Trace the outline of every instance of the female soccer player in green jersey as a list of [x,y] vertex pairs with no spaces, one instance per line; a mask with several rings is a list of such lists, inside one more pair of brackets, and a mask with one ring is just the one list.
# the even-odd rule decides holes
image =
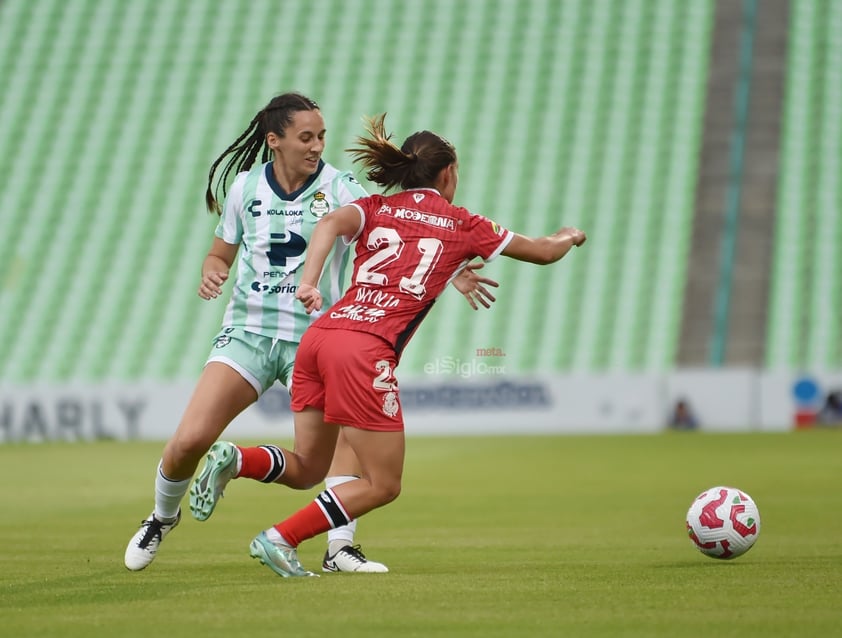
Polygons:
[[235,472],[225,473],[225,477],[261,480],[274,463],[287,467],[281,482],[294,489],[308,489],[326,476],[339,435],[343,436],[356,454],[362,470],[360,478],[322,491],[307,505],[256,535],[250,546],[250,555],[284,578],[314,576],[298,561],[298,544],[348,522],[399,497],[405,456],[404,420],[396,371],[403,351],[448,283],[476,256],[489,261],[501,256],[541,265],[553,264],[587,240],[583,230],[565,226],[548,236],[531,237],[515,233],[486,217],[452,204],[458,182],[458,162],[455,147],[440,135],[427,130],[411,134],[399,148],[385,131],[384,115],[370,120],[368,133],[352,151],[367,170],[367,177],[386,190],[397,189],[393,194],[368,196],[336,209],[317,223],[296,295],[307,311],[318,312],[326,308],[319,284],[323,266],[337,238],[355,242],[354,270],[350,289],[309,327],[301,340],[295,365],[291,406],[296,424],[293,449],[275,449],[270,460],[264,446],[244,447],[220,440],[215,445],[237,459]]
[[[212,446],[232,420],[278,380],[289,388],[295,354],[304,331],[314,320],[295,299],[310,236],[317,222],[328,212],[368,195],[350,172],[343,172],[323,161],[325,124],[317,102],[295,92],[277,96],[257,113],[245,130],[211,166],[205,200],[209,209],[221,215],[212,244],[203,264],[198,296],[208,300],[218,297],[237,258],[237,276],[222,322],[206,364],[175,433],[166,445],[156,471],[154,508],[131,539],[125,551],[125,566],[132,571],[144,569],[153,561],[162,540],[180,521],[180,504],[203,455],[213,459],[191,489],[191,511],[198,520],[206,520],[236,466],[215,456],[230,453],[229,448]],[[356,521],[352,521],[330,535],[323,567],[326,571],[386,572],[386,565],[368,560],[353,543]],[[335,241],[320,287],[326,307],[341,297],[349,253],[346,243]],[[356,479],[360,473],[358,459],[344,438],[340,437],[326,483],[328,489]],[[495,299],[483,285],[498,285],[468,269],[453,283],[475,308]],[[284,472],[283,456],[275,446],[265,446],[270,462],[263,482],[274,483]],[[220,207],[217,194],[221,188],[225,206]],[[235,175],[229,190],[226,186],[230,175]]]

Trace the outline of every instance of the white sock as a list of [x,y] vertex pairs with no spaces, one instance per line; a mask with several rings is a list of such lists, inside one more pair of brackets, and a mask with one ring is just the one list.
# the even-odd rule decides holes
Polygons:
[[290,543],[280,534],[274,526],[267,529],[264,532],[269,540],[275,544],[280,543],[291,547]]
[[[332,556],[342,548],[346,546],[352,546],[354,540],[357,524],[357,520],[355,519],[345,525],[328,530],[328,553]],[[329,489],[358,479],[360,477],[349,475],[342,475],[338,476],[330,476],[325,479],[325,485]]]
[[179,481],[174,481],[168,478],[163,474],[162,467],[162,461],[160,461],[156,472],[155,491],[155,499],[154,514],[156,518],[164,522],[169,522],[175,519],[178,513],[180,503],[189,488],[191,479],[187,479]]

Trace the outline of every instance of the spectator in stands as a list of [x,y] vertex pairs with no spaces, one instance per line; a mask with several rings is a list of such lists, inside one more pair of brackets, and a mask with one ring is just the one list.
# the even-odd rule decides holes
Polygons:
[[834,390],[827,393],[824,405],[817,415],[817,423],[824,425],[842,425],[842,391],[838,390]]
[[698,428],[698,421],[692,410],[688,401],[683,398],[679,398],[676,402],[668,422],[668,426],[672,429],[679,430],[694,430]]
[[326,300],[317,286],[329,251],[338,238],[357,242],[351,289],[304,333],[295,363],[291,406],[295,420],[295,442],[293,450],[270,446],[240,448],[229,442],[227,454],[209,460],[198,479],[211,474],[226,480],[235,477],[261,479],[273,471],[277,481],[295,489],[306,489],[322,480],[329,466],[336,439],[342,431],[362,465],[361,478],[321,491],[314,501],[281,522],[258,534],[251,543],[250,554],[281,576],[313,576],[299,562],[296,548],[300,543],[392,501],[400,493],[405,449],[404,426],[395,371],[403,350],[448,282],[476,255],[488,261],[500,255],[538,264],[553,264],[587,239],[578,228],[563,228],[546,237],[532,238],[511,232],[488,219],[452,204],[459,176],[455,149],[447,140],[430,131],[415,132],[398,148],[384,130],[385,115],[369,120],[369,137],[362,137],[352,153],[368,170],[367,177],[387,190],[398,186],[402,190],[392,195],[363,197],[324,216],[313,233],[296,295],[308,313],[322,309]]
[[[310,238],[317,221],[330,211],[368,194],[350,172],[342,172],[323,161],[325,124],[317,102],[300,94],[288,93],[273,98],[213,164],[209,172],[206,202],[209,209],[221,216],[212,245],[202,267],[198,296],[209,301],[219,296],[233,264],[238,257],[238,275],[222,323],[195,391],[172,438],[167,442],[156,471],[154,508],[127,545],[124,561],[129,570],[142,570],[154,560],[161,541],[180,522],[180,505],[198,465],[210,448],[211,459],[230,451],[211,447],[230,422],[277,380],[288,386],[298,345],[305,328],[315,319],[295,299]],[[353,543],[356,521],[351,520],[331,534],[323,566],[324,571],[386,572],[385,565],[368,560]],[[320,293],[328,306],[341,295],[348,256],[348,245],[339,240],[333,243]],[[326,482],[328,489],[356,479],[361,472],[354,452],[340,436]],[[482,284],[497,286],[495,281],[479,277],[472,271],[480,265],[466,267],[453,282],[474,309],[495,299]],[[211,514],[205,507],[222,495],[217,480],[205,481],[191,495],[191,510],[200,521]],[[277,452],[278,463],[261,479],[271,483],[283,473],[283,457]],[[225,200],[223,209],[216,196],[220,189]],[[226,187],[230,175],[236,175],[228,193]],[[266,446],[270,454],[277,448]]]

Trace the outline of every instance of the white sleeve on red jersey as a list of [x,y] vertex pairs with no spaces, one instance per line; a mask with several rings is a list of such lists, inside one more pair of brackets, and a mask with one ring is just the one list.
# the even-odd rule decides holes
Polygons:
[[349,245],[355,242],[362,232],[365,226],[366,218],[366,214],[362,204],[368,197],[348,204],[358,210],[360,214],[360,223],[355,233],[351,236],[346,235],[341,238],[346,245]]
[[514,237],[514,233],[482,215],[470,214],[469,231],[477,254],[487,262],[492,261],[502,252]]

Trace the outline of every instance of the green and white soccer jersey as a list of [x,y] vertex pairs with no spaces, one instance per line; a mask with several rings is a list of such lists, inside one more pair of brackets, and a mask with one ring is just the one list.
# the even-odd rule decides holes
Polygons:
[[[286,194],[276,180],[270,163],[262,164],[237,175],[228,194],[215,235],[229,244],[240,244],[237,266],[237,277],[221,326],[242,328],[249,332],[287,341],[298,342],[304,331],[320,313],[306,314],[303,305],[295,300],[295,294],[302,274],[305,252],[314,227],[318,220],[331,210],[367,195],[365,190],[350,172],[343,172],[321,161],[319,169],[298,191]],[[350,254],[349,247],[339,238],[326,263],[320,286],[326,309],[342,295]]]

